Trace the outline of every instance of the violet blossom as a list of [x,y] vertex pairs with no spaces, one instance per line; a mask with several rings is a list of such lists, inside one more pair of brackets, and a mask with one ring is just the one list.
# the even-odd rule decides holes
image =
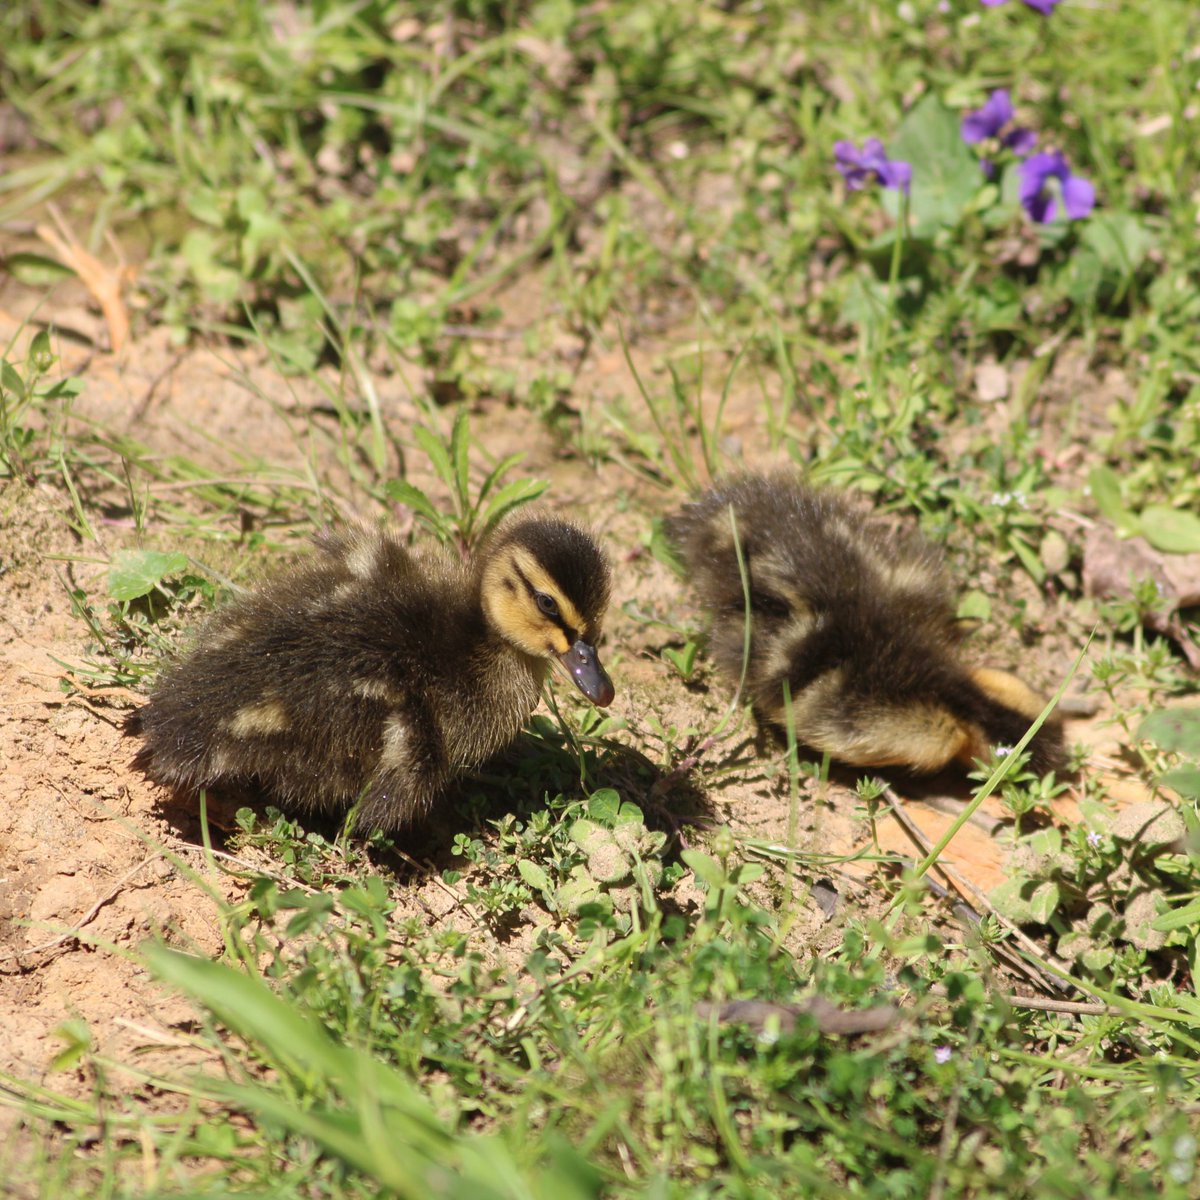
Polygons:
[[[1056,6],[1062,0],[1022,0],[1026,5],[1047,16],[1052,14]],[[996,7],[1007,2],[1007,0],[980,0],[985,7]]]
[[1036,134],[1032,131],[1015,125],[1006,133],[1001,132],[1013,119],[1014,112],[1009,93],[1006,89],[995,89],[983,107],[964,116],[961,123],[961,134],[964,142],[974,145],[992,139],[998,139],[1001,145],[1022,156],[1030,152],[1036,144]]
[[843,175],[850,190],[859,190],[876,179],[886,188],[896,188],[908,194],[913,170],[908,162],[887,159],[882,142],[877,137],[865,140],[862,151],[851,141],[837,141],[834,146],[836,166]]
[[1057,212],[1059,194],[1068,219],[1081,219],[1091,212],[1095,203],[1095,190],[1091,182],[1072,174],[1065,158],[1060,151],[1036,153],[1020,164],[1019,200],[1033,221],[1044,224],[1053,220]]

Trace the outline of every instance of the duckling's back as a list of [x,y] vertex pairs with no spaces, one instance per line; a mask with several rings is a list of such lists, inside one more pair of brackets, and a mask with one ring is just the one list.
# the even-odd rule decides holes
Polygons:
[[[792,720],[798,739],[851,765],[902,766],[925,772],[938,770],[952,760],[986,755],[988,741],[1011,745],[1020,738],[1043,706],[1030,691],[1003,672],[974,671],[964,663],[951,589],[938,552],[920,537],[900,535],[835,493],[812,489],[785,475],[753,475],[719,484],[668,521],[667,532],[686,564],[702,603],[712,614],[711,651],[718,666],[735,681],[745,672],[745,689],[760,720],[780,728]],[[1049,767],[1058,757],[1053,733],[1037,741],[1038,766]],[[748,615],[751,646],[745,654]]]

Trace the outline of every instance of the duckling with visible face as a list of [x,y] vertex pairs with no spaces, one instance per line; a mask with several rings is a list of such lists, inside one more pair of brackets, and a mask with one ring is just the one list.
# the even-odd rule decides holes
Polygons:
[[364,527],[324,537],[314,560],[276,578],[219,611],[203,629],[196,647],[161,678],[147,704],[128,718],[127,729],[145,740],[134,761],[152,780],[190,793],[228,783],[255,785],[285,809],[339,813],[358,803],[357,828],[393,830],[428,812],[452,777],[480,764],[513,741],[537,704],[548,665],[557,664],[587,698],[603,708],[615,693],[595,649],[609,595],[609,569],[592,536],[572,524],[545,516],[509,518],[467,564],[438,551],[411,553],[392,534]]
[[[990,745],[1015,745],[1043,709],[1043,702],[1017,678],[1003,671],[967,665],[963,650],[964,628],[956,617],[951,588],[937,551],[918,536],[902,536],[865,517],[840,495],[803,486],[794,477],[749,475],[717,485],[667,521],[667,533],[686,565],[702,604],[712,613],[711,650],[719,669],[736,681],[743,675],[747,598],[735,548],[734,527],[745,566],[750,614],[750,640],[744,687],[760,722],[779,731],[787,727],[786,684],[790,694],[796,739],[853,767],[905,767],[917,773],[934,773],[955,760],[966,764],[987,756]],[[1061,733],[1049,720],[1031,742],[1033,768],[1043,772],[1062,765]]]

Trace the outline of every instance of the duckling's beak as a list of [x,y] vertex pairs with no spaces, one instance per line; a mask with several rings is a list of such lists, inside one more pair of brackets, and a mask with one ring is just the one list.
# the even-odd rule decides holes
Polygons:
[[595,648],[581,640],[577,640],[566,653],[559,656],[559,660],[582,693],[598,707],[607,707],[613,700],[615,691],[610,678],[602,666]]

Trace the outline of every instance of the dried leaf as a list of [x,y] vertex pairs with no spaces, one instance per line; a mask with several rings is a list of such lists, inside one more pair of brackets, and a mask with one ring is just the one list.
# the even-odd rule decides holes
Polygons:
[[1179,617],[1178,610],[1200,604],[1200,554],[1167,554],[1155,549],[1142,536],[1121,540],[1109,526],[1096,525],[1088,532],[1084,549],[1083,582],[1085,594],[1101,599],[1124,599],[1132,597],[1134,582],[1148,578],[1153,579],[1169,606],[1168,611],[1148,614],[1145,623],[1153,631],[1170,637],[1176,642],[1194,670],[1200,670],[1200,648],[1192,639]]
[[806,1015],[813,1019],[819,1032],[828,1036],[848,1036],[884,1030],[899,1020],[899,1010],[891,1005],[881,1005],[859,1010],[844,1010],[821,997],[812,997],[808,1001],[797,1004],[782,1004],[751,1000],[734,1001],[720,1006],[705,1002],[695,1004],[695,1012],[701,1019],[708,1020],[715,1012],[718,1023],[743,1025],[760,1034],[769,1032],[774,1024],[782,1035],[793,1032],[798,1017]]

